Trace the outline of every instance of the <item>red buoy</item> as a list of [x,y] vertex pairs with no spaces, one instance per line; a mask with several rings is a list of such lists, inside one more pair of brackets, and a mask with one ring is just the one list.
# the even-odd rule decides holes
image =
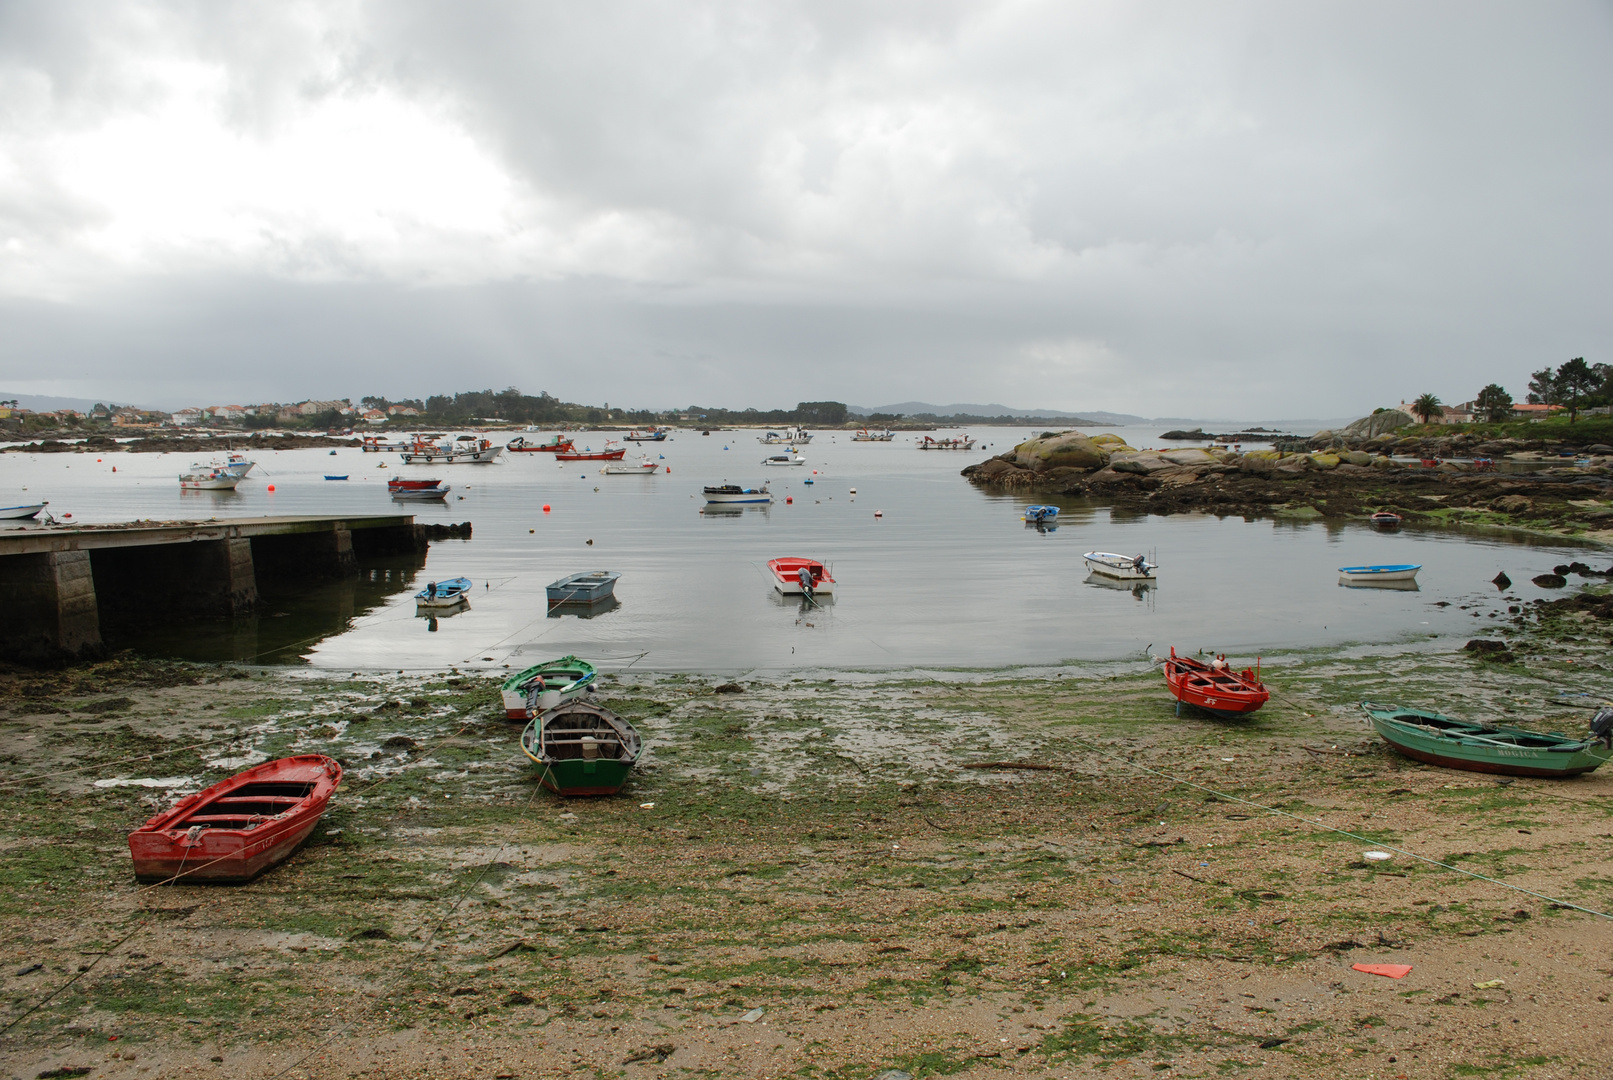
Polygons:
[[273,492],[276,490],[275,485],[267,485],[267,489],[269,492]]
[[550,512],[551,508],[550,504],[544,504],[542,507],[542,511],[546,514]]
[[786,496],[786,504],[793,504],[793,496]]

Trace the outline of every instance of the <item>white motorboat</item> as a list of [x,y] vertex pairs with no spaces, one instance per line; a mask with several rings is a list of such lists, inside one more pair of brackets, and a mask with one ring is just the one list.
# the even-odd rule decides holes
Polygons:
[[48,501],[35,504],[28,504],[0,507],[0,520],[19,520],[35,518],[48,505]]
[[1372,584],[1394,582],[1413,582],[1422,564],[1380,564],[1345,567],[1339,568],[1341,582],[1351,584]]
[[872,431],[865,428],[859,430],[851,437],[851,441],[870,442],[892,442],[896,434],[891,430]]
[[771,505],[773,498],[769,491],[768,485],[765,483],[758,488],[746,488],[736,485],[707,486],[702,490],[707,504],[762,505]]
[[806,459],[797,453],[773,455],[765,459],[760,463],[765,466],[802,466],[806,465]]
[[194,468],[190,471],[179,474],[180,488],[190,490],[234,490],[242,477],[217,468],[203,466]]
[[788,431],[781,434],[771,431],[759,438],[759,442],[768,445],[806,444],[811,442],[813,436],[803,428],[798,428],[792,432]]
[[[822,562],[802,557],[787,557],[768,561],[767,565],[773,576],[775,590],[784,595],[834,595],[835,582],[830,571]],[[810,583],[810,594],[801,581],[801,572],[803,568],[807,573]]]
[[1091,571],[1101,575],[1119,580],[1150,580],[1154,578],[1157,565],[1148,561],[1144,555],[1127,556],[1109,552],[1094,552],[1084,553],[1082,557]]
[[595,471],[601,475],[651,475],[656,473],[660,467],[657,461],[644,454],[637,462],[631,464],[620,461],[606,462]]
[[255,467],[255,462],[247,459],[240,452],[230,452],[223,460],[216,459],[205,462],[192,462],[188,469],[189,473],[204,473],[212,471],[222,472],[240,479],[245,477]]

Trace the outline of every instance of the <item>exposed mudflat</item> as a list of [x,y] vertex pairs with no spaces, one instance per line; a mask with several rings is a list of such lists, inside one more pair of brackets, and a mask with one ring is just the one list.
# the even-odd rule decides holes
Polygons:
[[[1613,921],[1552,904],[1613,909],[1613,770],[1558,783],[1442,771],[1398,758],[1364,726],[1354,702],[1371,697],[1562,731],[1581,728],[1588,712],[1550,704],[1563,692],[1605,692],[1607,631],[1594,612],[1576,611],[1514,643],[1517,663],[1374,649],[1283,657],[1265,669],[1276,697],[1246,722],[1175,714],[1161,677],[1143,661],[1032,672],[969,672],[746,681],[744,693],[713,694],[719,679],[612,675],[598,696],[639,725],[650,749],[625,794],[566,803],[538,788],[486,675],[329,677],[122,661],[69,673],[0,675],[0,821],[5,1005],[0,1067],[6,1076],[179,1077],[877,1076],[893,1069],[915,1076],[1605,1076]],[[310,750],[337,756],[349,770],[325,823],[294,858],[247,886],[136,886],[124,834],[184,792],[265,757]],[[1369,864],[1363,851],[1398,848],[1496,879],[1489,882],[1403,856]],[[1352,971],[1353,963],[1411,964],[1401,980]]]

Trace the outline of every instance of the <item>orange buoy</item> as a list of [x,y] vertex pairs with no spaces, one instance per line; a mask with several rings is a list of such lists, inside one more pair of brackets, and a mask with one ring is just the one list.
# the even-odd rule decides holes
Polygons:
[[267,489],[269,492],[273,492],[276,490],[275,485],[267,485]]
[[63,517],[66,518],[72,518],[74,514],[70,513],[64,513]]
[[544,504],[542,507],[542,512],[546,514],[550,512],[551,508],[549,504]]
[[786,504],[793,504],[793,496],[786,496]]

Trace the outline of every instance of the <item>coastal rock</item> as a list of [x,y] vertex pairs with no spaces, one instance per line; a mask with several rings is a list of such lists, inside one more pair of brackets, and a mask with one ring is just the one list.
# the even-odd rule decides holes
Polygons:
[[1497,512],[1514,514],[1528,511],[1532,505],[1531,500],[1521,495],[1512,494],[1502,496],[1493,500],[1488,504],[1490,509]]
[[1338,433],[1345,440],[1370,439],[1416,424],[1415,418],[1404,412],[1394,409],[1389,409],[1358,419]]
[[1109,457],[1108,467],[1117,472],[1146,475],[1177,467],[1157,451],[1141,451],[1115,453]]
[[1317,453],[1309,455],[1309,459],[1316,468],[1327,470],[1337,468],[1341,460],[1339,456],[1334,454]]
[[1399,463],[1387,456],[1379,455],[1371,458],[1370,463],[1370,467],[1377,469],[1392,469],[1402,467]]
[[1134,448],[1130,447],[1120,436],[1110,433],[1104,433],[1091,437],[1091,441],[1096,445],[1111,453],[1120,451],[1135,452]]
[[1101,469],[1108,461],[1110,453],[1093,439],[1079,432],[1069,431],[1046,438],[1031,439],[1015,447],[1014,463],[1039,474],[1058,467],[1085,469]]
[[978,481],[994,483],[1004,483],[1027,482],[1035,475],[1028,470],[1021,468],[998,456],[978,465],[971,466],[963,470],[963,475],[972,477]]
[[1218,463],[1219,459],[1207,451],[1200,449],[1181,449],[1161,452],[1160,456],[1166,461],[1179,466],[1187,466],[1208,465]]
[[1356,466],[1371,466],[1373,456],[1362,451],[1344,451],[1337,454],[1341,462]]
[[1567,583],[1566,578],[1558,574],[1553,573],[1537,575],[1531,579],[1533,584],[1541,588],[1549,588],[1553,589],[1565,587]]

